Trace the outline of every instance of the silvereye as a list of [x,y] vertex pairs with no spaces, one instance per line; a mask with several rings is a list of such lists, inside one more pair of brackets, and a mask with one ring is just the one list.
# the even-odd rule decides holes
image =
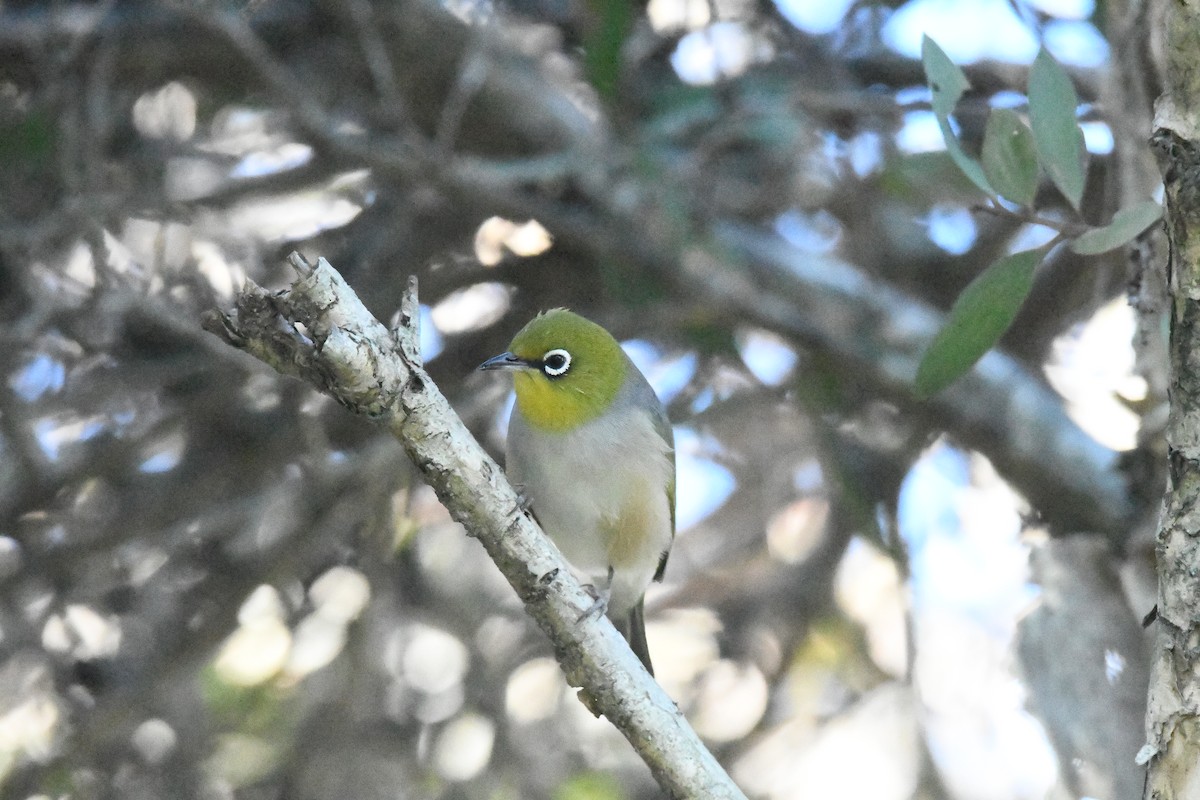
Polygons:
[[512,371],[516,397],[508,428],[506,472],[525,497],[537,521],[584,581],[590,581],[598,596],[597,608],[605,611],[648,670],[653,674],[645,632],[643,596],[651,580],[661,580],[674,534],[675,469],[673,435],[664,407],[647,381],[613,337],[600,326],[566,309],[555,309],[536,316],[512,340],[509,351],[487,360],[479,369]]

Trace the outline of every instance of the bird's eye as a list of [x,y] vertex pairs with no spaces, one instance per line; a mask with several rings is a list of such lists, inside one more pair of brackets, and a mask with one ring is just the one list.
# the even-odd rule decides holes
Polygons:
[[566,373],[570,367],[571,363],[571,356],[566,350],[560,349],[555,349],[547,352],[542,359],[542,367],[547,376],[552,377],[559,377]]

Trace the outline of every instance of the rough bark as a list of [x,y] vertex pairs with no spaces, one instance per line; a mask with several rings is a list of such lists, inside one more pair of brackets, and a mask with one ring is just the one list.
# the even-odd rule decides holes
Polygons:
[[1171,800],[1200,797],[1200,583],[1200,412],[1200,113],[1194,99],[1200,95],[1200,1],[1172,2],[1167,19],[1166,81],[1163,94],[1156,103],[1154,140],[1164,178],[1169,249],[1168,284],[1171,300],[1170,363],[1170,410],[1167,431],[1169,457],[1167,494],[1157,539],[1158,583],[1158,641],[1148,696],[1147,743],[1138,758],[1149,765],[1144,796],[1152,800]]

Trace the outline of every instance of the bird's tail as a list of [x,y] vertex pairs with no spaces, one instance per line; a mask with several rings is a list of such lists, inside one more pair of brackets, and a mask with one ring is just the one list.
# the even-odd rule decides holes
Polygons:
[[629,643],[631,648],[651,675],[654,676],[654,670],[651,662],[645,630],[644,613],[644,598],[640,598],[629,614],[627,629],[622,632]]

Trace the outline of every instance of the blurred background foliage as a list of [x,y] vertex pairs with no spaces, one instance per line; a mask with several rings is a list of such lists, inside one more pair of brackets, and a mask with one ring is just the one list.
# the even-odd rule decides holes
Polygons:
[[[633,7],[607,0],[258,0],[249,3],[81,2],[0,5],[0,795],[16,798],[650,798],[658,791],[626,743],[579,704],[509,587],[416,477],[397,443],[301,384],[282,379],[200,330],[201,314],[226,305],[244,279],[281,287],[289,250],[328,257],[383,320],[396,309],[407,274],[420,275],[425,353],[435,379],[484,443],[501,453],[508,386],[473,370],[538,309],[567,305],[614,330],[669,404],[678,439],[680,531],[664,584],[648,596],[650,646],[663,684],[751,798],[1127,798],[1139,795],[1147,646],[1138,620],[1153,604],[1152,532],[1162,478],[1165,385],[1162,246],[1154,229],[1124,250],[1086,258],[1059,247],[1038,266],[1029,298],[1000,348],[944,393],[918,401],[911,388],[918,360],[957,294],[989,263],[1053,235],[1028,219],[972,213],[982,198],[947,157],[919,62],[921,34],[933,36],[972,81],[954,119],[967,150],[977,154],[989,108],[1024,112],[1029,65],[1043,43],[1073,77],[1090,162],[1082,214],[1093,225],[1157,190],[1145,144],[1159,75],[1158,4],[1077,1],[657,0]],[[1043,179],[1034,206],[1049,219],[1067,214],[1068,203]]]

